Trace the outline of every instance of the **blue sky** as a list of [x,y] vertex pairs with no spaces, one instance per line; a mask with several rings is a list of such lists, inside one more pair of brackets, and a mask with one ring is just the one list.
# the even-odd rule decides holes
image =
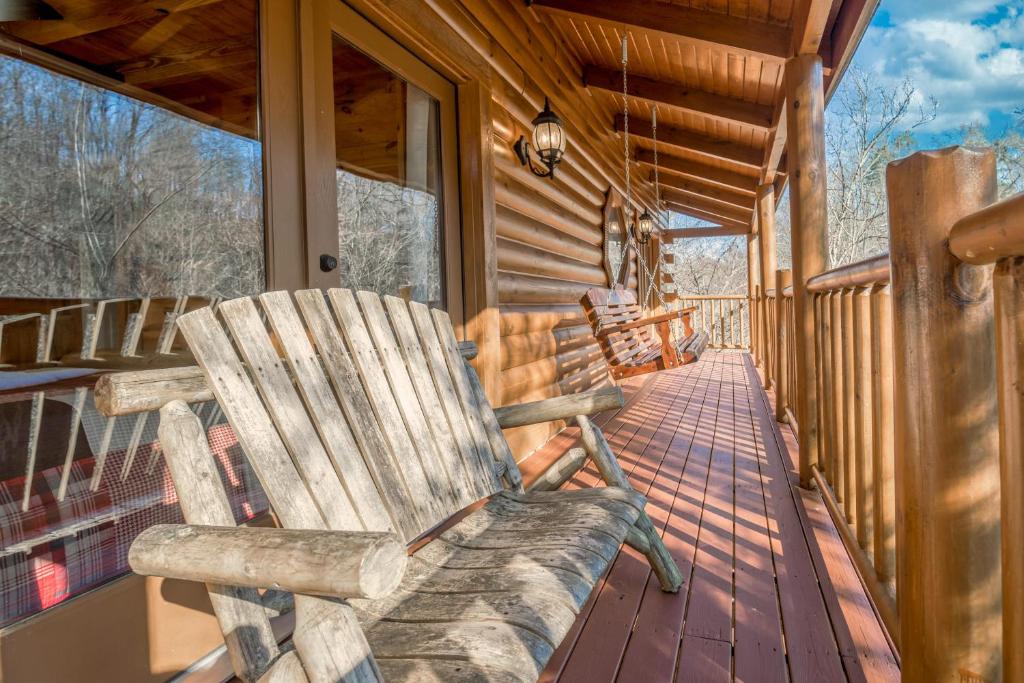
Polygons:
[[917,89],[917,96],[923,102],[932,97],[938,102],[937,117],[918,133],[919,137],[941,142],[965,124],[976,122],[986,127],[990,136],[1001,134],[1015,119],[1013,110],[1024,108],[1024,0],[1001,2],[993,0],[883,0],[854,59],[854,65],[879,79],[884,84],[898,84],[909,78]]

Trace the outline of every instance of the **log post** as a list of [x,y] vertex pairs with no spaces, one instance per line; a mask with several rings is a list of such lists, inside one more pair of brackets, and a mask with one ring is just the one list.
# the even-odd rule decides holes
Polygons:
[[759,272],[757,258],[757,235],[747,235],[747,263],[748,303],[748,345],[756,366],[760,364],[760,357],[755,338],[755,332],[757,328],[756,301],[756,288]]
[[501,399],[500,324],[498,306],[498,273],[494,187],[493,124],[491,107],[492,97],[490,89],[477,80],[459,86],[458,93],[460,118],[465,117],[464,124],[459,126],[461,132],[462,192],[463,226],[462,230],[463,276],[465,322],[460,331],[465,339],[476,341],[480,351],[473,363],[485,393],[492,405],[499,405]]
[[997,372],[999,390],[1002,488],[1002,549],[1003,595],[1014,597],[1004,602],[1003,623],[1004,642],[1017,644],[1004,650],[1004,681],[1024,680],[1024,628],[1024,257],[1003,259],[997,266],[994,278],[996,329]]
[[953,680],[1002,681],[1002,649],[1000,545],[1000,479],[992,285],[992,267],[963,264],[950,254],[947,244],[951,227],[960,218],[989,204],[997,197],[994,153],[960,147],[918,153],[889,165],[887,175],[892,273],[895,464],[897,488],[897,587],[903,680],[911,683]]
[[827,229],[826,166],[824,143],[824,102],[822,60],[818,55],[800,55],[787,61],[785,77],[788,153],[787,164],[790,180],[791,215],[796,367],[796,415],[798,423],[799,463],[799,478],[801,486],[810,487],[812,480],[811,466],[817,462],[817,411],[815,391],[816,379],[814,348],[814,321],[811,297],[806,289],[807,279],[826,270],[827,255]]
[[[760,259],[760,283],[774,283],[777,267],[777,253],[775,227],[775,205],[774,184],[765,184],[758,187],[756,204],[759,229],[758,243]],[[780,377],[772,375],[766,368],[765,375],[765,389],[772,384],[778,385]],[[774,332],[762,324],[762,340],[764,349],[769,347],[768,336]],[[763,297],[760,312],[762,318],[766,318],[765,311],[769,303],[767,297]],[[780,291],[776,288],[776,302],[781,297]],[[766,367],[769,361],[766,357],[764,361]],[[769,284],[763,284],[764,288],[768,288]]]
[[792,270],[775,270],[776,310],[774,335],[777,352],[774,359],[775,365],[774,369],[776,406],[776,421],[781,422],[787,422],[786,410],[787,404],[791,399],[787,394],[789,375],[793,370],[787,362],[789,356],[788,349],[793,340],[787,338],[786,316],[784,312],[785,297],[780,294],[792,284]]

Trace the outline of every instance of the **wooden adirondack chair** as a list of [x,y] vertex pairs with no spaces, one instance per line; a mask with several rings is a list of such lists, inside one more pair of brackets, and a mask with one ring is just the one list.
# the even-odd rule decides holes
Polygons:
[[[678,591],[682,577],[644,509],[644,498],[633,490],[602,435],[585,415],[622,404],[621,390],[613,388],[492,410],[471,367],[461,356],[447,313],[396,298],[338,289],[272,293],[229,301],[181,316],[179,328],[201,367],[107,375],[97,387],[97,405],[109,416],[161,408],[160,438],[188,524],[154,526],[136,538],[128,558],[137,573],[206,582],[237,674],[245,681],[536,680],[624,540],[647,556],[665,591]],[[584,445],[609,486],[586,490],[527,493],[501,428],[577,416]],[[187,404],[215,397],[226,414],[284,529],[236,528],[202,427]],[[294,650],[277,645],[257,588],[294,592]]]
[[[691,323],[691,315],[695,308],[691,307],[643,319],[633,291],[622,289],[591,288],[581,299],[581,303],[609,366],[613,378],[618,379],[680,366],[697,361],[709,342],[706,334],[694,332]],[[670,336],[670,321],[683,320],[685,337],[680,343],[673,343]],[[656,327],[660,340],[655,340],[648,328],[652,325]]]

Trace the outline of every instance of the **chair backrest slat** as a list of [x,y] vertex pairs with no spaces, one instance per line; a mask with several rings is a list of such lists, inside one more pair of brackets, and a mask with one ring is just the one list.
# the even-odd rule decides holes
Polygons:
[[[469,439],[468,428],[461,410],[455,415],[456,419],[453,425],[452,416],[442,403],[441,386],[446,383],[450,390],[451,384],[447,369],[436,379],[433,374],[434,370],[428,362],[404,300],[386,295],[384,303],[412,381],[436,445],[439,459],[445,466],[459,502],[467,501],[472,502],[486,495],[478,486],[480,461]],[[375,308],[372,301],[364,310]]]
[[409,542],[464,507],[499,490],[495,452],[516,487],[519,473],[492,411],[461,355],[447,314],[391,297],[382,302],[377,294],[336,289],[325,294],[315,289],[291,294],[279,292],[238,299],[182,316],[180,327],[283,523],[288,527],[383,530],[393,529]]
[[329,529],[357,529],[362,527],[353,503],[342,486],[322,442],[307,413],[283,361],[274,347],[253,301],[247,297],[222,303],[219,310],[224,319],[237,347],[246,363],[250,374],[296,466],[320,510]]
[[[463,398],[463,387],[467,381],[467,366],[465,362],[453,363],[449,350],[449,344],[438,331],[434,317],[426,306],[413,301],[409,306],[409,313],[427,356],[432,373],[445,398],[445,409],[449,417],[450,424],[454,424],[461,439],[463,452],[469,471],[473,473],[480,491],[493,491],[501,487],[494,473],[494,457],[484,432],[478,407],[467,403]],[[448,319],[446,331],[451,335],[450,344],[456,344],[455,357],[461,359]]]
[[433,413],[430,406],[422,404],[419,394],[414,386],[413,371],[403,356],[392,328],[377,294],[363,291],[357,294],[357,300],[368,330],[372,338],[387,379],[421,464],[432,495],[444,502],[443,508],[447,515],[459,509],[460,498],[463,492],[453,481],[446,462],[449,453],[443,452],[454,447],[454,443],[446,444],[437,441],[435,432],[428,423],[433,422],[440,416]]
[[331,387],[299,316],[287,292],[279,291],[260,295],[260,301],[275,334],[288,360],[298,388],[304,400],[316,428],[365,530],[384,531],[394,528],[388,512],[378,493],[373,478],[363,459],[358,445]]
[[367,393],[363,390],[360,377],[352,357],[342,338],[323,294],[320,290],[303,290],[295,293],[296,301],[350,427],[386,507],[390,512],[397,531],[407,540],[414,538],[430,523],[426,520],[421,520],[418,508],[408,505],[407,490],[401,461],[381,427]]
[[376,350],[351,290],[329,290],[328,295],[360,378],[383,432],[393,451],[395,460],[403,476],[407,501],[406,510],[417,510],[423,531],[445,518],[445,512],[451,498],[450,487],[429,479],[420,458],[430,456],[429,452],[418,449],[410,435]]
[[230,340],[210,309],[204,307],[179,318],[178,325],[204,374],[220,406],[227,416],[270,502],[284,525],[291,528],[324,529],[326,525],[316,504],[294,465],[285,445],[249,377],[245,367],[235,354]]
[[479,388],[479,381],[462,359],[452,326],[452,319],[444,310],[430,310],[435,330],[446,360],[455,383],[456,389],[470,425],[470,430],[475,441],[479,444],[476,451],[485,456],[485,466],[489,468],[493,477],[496,463],[502,463],[510,474],[510,482],[515,486],[520,486],[522,482],[511,451],[492,408],[486,397]]

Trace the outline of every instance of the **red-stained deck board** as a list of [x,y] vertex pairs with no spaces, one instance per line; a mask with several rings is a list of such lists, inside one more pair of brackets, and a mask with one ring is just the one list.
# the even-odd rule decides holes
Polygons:
[[[789,681],[898,680],[898,667],[834,525],[814,492],[793,490],[791,454],[770,413],[771,407],[746,354],[708,351],[699,363],[655,375],[638,388],[630,386],[631,403],[604,419],[603,430],[634,486],[649,496],[648,510],[687,581],[677,595],[662,593],[643,556],[628,547],[621,551],[542,676],[542,681]],[[567,487],[602,485],[591,463]],[[544,457],[558,457],[547,449],[574,446],[575,435],[570,431],[538,453]]]
[[675,560],[684,578],[684,584],[677,594],[663,594],[655,575],[649,576],[634,627],[619,670],[619,679],[624,681],[652,679],[670,680],[677,664],[678,648],[693,564],[710,460],[710,441],[704,436],[696,436],[702,412],[717,410],[714,400],[719,388],[716,384],[712,392],[710,373],[704,372],[695,383],[696,389],[669,447],[664,467],[675,467],[682,471],[675,493],[675,497],[664,540],[667,548]]
[[[899,679],[899,667],[888,639],[879,625],[878,620],[851,559],[819,493],[794,487],[798,512],[805,529],[814,542],[810,543],[811,555],[823,588],[823,593],[849,681],[891,681]],[[798,447],[791,426],[779,425],[776,431],[776,437],[782,445],[791,483],[796,483]],[[769,410],[773,410],[774,392],[768,392],[760,397]]]
[[737,405],[735,429],[735,635],[734,668],[736,681],[786,681],[787,671],[778,593],[774,577],[774,561],[762,480],[758,445],[754,435],[749,392],[747,386],[739,385],[735,387]]
[[[563,681],[591,681],[617,668],[628,640],[650,573],[649,565],[641,554],[630,548],[624,548],[612,568],[562,673]],[[657,529],[664,528],[674,501],[679,469],[661,467],[686,408],[693,396],[695,383],[680,383],[670,375],[663,378],[649,399],[658,400],[659,407],[622,448],[613,447],[634,488],[648,495],[648,513]],[[701,370],[711,372],[713,365]]]

